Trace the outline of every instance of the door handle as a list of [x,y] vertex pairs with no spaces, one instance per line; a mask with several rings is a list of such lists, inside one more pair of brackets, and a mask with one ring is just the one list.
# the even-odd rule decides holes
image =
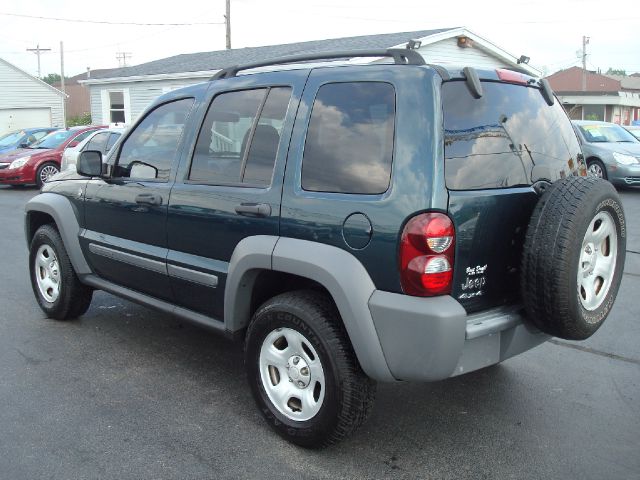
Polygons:
[[271,205],[264,203],[256,204],[258,203],[242,203],[242,204],[235,206],[235,212],[240,215],[254,217],[269,217],[271,214]]
[[135,202],[139,204],[144,204],[157,206],[162,205],[162,197],[159,195],[146,193],[142,193],[135,197]]

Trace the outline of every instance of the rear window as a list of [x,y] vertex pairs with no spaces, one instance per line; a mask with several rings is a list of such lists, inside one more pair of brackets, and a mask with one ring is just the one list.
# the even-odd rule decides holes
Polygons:
[[553,106],[548,106],[537,88],[493,82],[483,82],[483,95],[479,100],[472,97],[464,82],[444,82],[442,89],[445,137],[445,173],[447,187],[454,190],[465,190],[501,188],[532,184],[539,180],[553,181],[577,172],[580,148],[569,120],[557,100]]

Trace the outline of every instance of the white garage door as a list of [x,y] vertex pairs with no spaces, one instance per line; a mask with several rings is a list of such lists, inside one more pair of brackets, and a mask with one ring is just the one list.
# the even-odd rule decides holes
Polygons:
[[41,127],[51,127],[51,108],[26,108],[24,109],[0,109],[0,135],[12,131],[24,128]]

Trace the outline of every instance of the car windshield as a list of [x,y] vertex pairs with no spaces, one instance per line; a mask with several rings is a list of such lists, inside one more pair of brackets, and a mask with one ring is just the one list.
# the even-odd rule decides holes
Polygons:
[[25,134],[24,130],[23,131],[15,132],[9,133],[1,137],[0,138],[0,147],[3,147],[12,145],[19,141]]
[[72,136],[76,135],[78,131],[70,130],[59,130],[51,133],[38,142],[33,144],[28,148],[37,149],[53,149],[59,146]]
[[588,142],[597,143],[608,143],[627,142],[636,143],[638,140],[624,128],[614,124],[609,125],[601,124],[587,124],[585,125],[579,125],[578,127]]

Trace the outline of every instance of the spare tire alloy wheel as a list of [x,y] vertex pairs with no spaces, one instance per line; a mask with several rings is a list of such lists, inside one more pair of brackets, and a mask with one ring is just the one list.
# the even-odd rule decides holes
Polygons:
[[600,211],[590,223],[582,243],[580,260],[577,277],[578,293],[581,304],[587,311],[594,311],[601,306],[607,295],[613,282],[616,265],[618,243],[615,223],[611,214],[606,211]]
[[375,394],[375,383],[364,374],[358,362],[336,307],[326,294],[309,290],[299,290],[278,295],[264,303],[255,313],[248,329],[245,342],[245,361],[250,388],[257,405],[270,426],[285,439],[301,446],[313,448],[325,446],[336,442],[352,433],[367,417],[371,410]]
[[543,332],[568,340],[581,340],[591,337],[603,323],[610,312],[616,297],[622,277],[626,251],[626,226],[624,214],[617,191],[609,182],[592,176],[582,177],[570,176],[551,185],[541,197],[530,219],[524,248],[521,275],[522,296],[528,319]]

